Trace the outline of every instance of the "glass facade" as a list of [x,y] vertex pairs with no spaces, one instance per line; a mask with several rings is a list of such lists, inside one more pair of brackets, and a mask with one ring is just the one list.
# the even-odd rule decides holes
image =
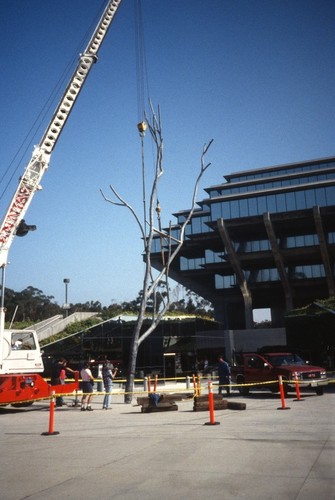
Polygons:
[[311,209],[314,205],[323,206],[330,206],[334,204],[335,196],[335,185],[314,188],[308,185],[304,190],[298,190],[284,191],[273,193],[262,194],[240,198],[223,197],[212,200],[211,209],[211,214],[212,220],[216,220],[220,218],[228,219],[246,217],[261,215],[267,212],[271,213],[288,212],[298,210]]
[[323,206],[332,206],[335,198],[335,161],[330,160],[325,162],[288,166],[249,172],[226,176],[227,182],[221,185],[206,190],[209,194],[209,200],[205,201],[211,212],[211,219],[216,220],[222,217],[226,219],[237,218],[261,215],[266,212],[274,213],[308,209],[316,205]]
[[223,259],[225,258],[223,253],[221,252],[215,252],[209,249],[206,249],[205,252],[205,263],[207,264],[222,263]]
[[204,258],[199,258],[189,259],[181,256],[180,261],[180,270],[183,271],[189,270],[202,269],[204,268],[205,260]]
[[[168,250],[168,242],[167,237],[162,237],[158,235],[155,235],[152,242],[152,253],[157,253],[161,252],[162,248],[165,250]],[[171,230],[171,246],[176,245],[176,241],[172,240],[175,239],[179,241],[180,237],[180,228],[178,227],[172,227]]]
[[188,236],[196,234],[209,233],[207,232],[214,231],[209,227],[208,222],[212,221],[211,220],[211,218],[210,213],[206,215],[193,217],[188,225],[186,226],[185,231],[185,235]]
[[[316,278],[316,279],[325,277],[325,272],[323,267],[320,263],[315,265],[298,265],[286,269],[290,279],[295,280],[311,279]],[[256,283],[262,283],[280,281],[280,277],[277,268],[265,268],[263,269],[259,269],[255,271],[246,271],[244,273],[247,283],[251,284]],[[216,289],[223,289],[235,286],[236,284],[236,280],[234,275],[222,276],[216,273],[215,278],[215,285]]]
[[[327,296],[329,283],[334,279],[335,245],[335,157],[321,160],[248,171],[227,175],[224,183],[206,188],[207,198],[200,201],[185,231],[185,240],[179,256],[173,263],[174,279],[189,287],[192,279],[197,281],[210,288],[207,299],[217,296],[235,305],[243,299],[235,271],[244,279],[257,302],[257,307],[269,307],[270,300],[277,309],[284,291],[292,287],[295,301],[302,292],[305,301],[309,295],[313,301],[317,285],[319,297]],[[176,214],[177,224],[174,229],[175,237],[179,237],[177,226],[185,221],[188,215],[187,209]],[[268,229],[273,232],[272,236],[276,244],[273,249],[268,238]],[[222,217],[225,227],[224,234],[219,231],[218,221]],[[154,251],[161,252],[160,237],[154,243]],[[237,316],[229,319],[228,324],[240,324]],[[263,214],[269,214],[271,226],[266,225]],[[314,216],[313,207],[318,207],[319,218]],[[280,281],[285,273],[285,287]],[[230,248],[225,248],[228,237]]]
[[288,165],[270,168],[261,169],[254,171],[244,172],[240,174],[234,174],[226,176],[226,180],[237,182],[243,181],[247,181],[288,175],[309,173],[312,171],[324,170],[327,171],[335,168],[335,159],[328,159],[330,160],[323,161],[307,162],[302,164],[298,164]]
[[[273,189],[295,185],[303,185],[330,180],[334,179],[334,172],[330,170],[327,172],[317,172],[313,174],[301,176],[294,175],[282,177],[276,180],[270,179],[250,183],[242,182],[233,182],[226,183],[225,185],[208,190],[211,199],[223,195],[233,195],[251,192]],[[335,165],[333,167],[335,171]]]
[[313,246],[318,245],[319,242],[316,234],[307,234],[309,235],[289,236],[285,238],[284,237],[281,247],[284,248],[295,248]]

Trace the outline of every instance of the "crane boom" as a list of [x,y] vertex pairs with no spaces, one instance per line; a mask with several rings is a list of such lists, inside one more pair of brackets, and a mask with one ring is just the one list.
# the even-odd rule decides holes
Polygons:
[[[5,309],[4,305],[5,275],[9,250],[15,235],[19,235],[22,228],[23,218],[29,206],[36,191],[41,189],[40,182],[49,164],[51,154],[64,127],[79,94],[93,65],[96,61],[98,52],[122,0],[109,0],[93,34],[83,54],[81,54],[76,68],[40,142],[34,149],[31,159],[26,167],[0,227],[0,267],[2,274],[0,312],[0,404],[32,398],[39,394],[48,395],[48,384],[36,373],[43,371],[42,358],[36,332],[25,332],[26,337],[30,339],[30,351],[16,353],[12,341],[16,334],[22,336],[21,332],[5,330]],[[25,224],[24,230],[30,229]],[[32,371],[35,375],[30,375]]]
[[23,218],[29,206],[36,191],[41,189],[40,184],[43,175],[47,169],[50,161],[50,156],[69,116],[79,94],[93,65],[96,61],[98,52],[116,12],[122,0],[110,0],[107,5],[93,34],[84,52],[80,56],[78,64],[43,136],[38,146],[35,147],[31,158],[20,180],[16,191],[11,201],[0,228],[0,268],[4,268],[7,264],[9,250],[19,225]]

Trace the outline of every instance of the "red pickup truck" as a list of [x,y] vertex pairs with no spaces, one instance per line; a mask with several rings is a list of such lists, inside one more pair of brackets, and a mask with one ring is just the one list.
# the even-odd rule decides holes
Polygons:
[[[295,374],[296,372],[300,388],[303,387],[315,389],[317,395],[322,395],[324,386],[328,385],[329,381],[325,369],[320,367],[307,364],[301,357],[296,354],[288,352],[273,352],[274,353],[243,353],[236,356],[237,365],[231,368],[232,376],[232,383],[241,384],[239,388],[239,393],[246,396],[253,387],[252,384],[255,384],[254,388],[268,388],[273,392],[278,392],[279,388],[279,383],[261,385],[265,382],[277,381],[280,374],[282,377],[284,390],[286,394],[290,390],[295,390]],[[251,385],[241,385],[243,384],[251,384]]]

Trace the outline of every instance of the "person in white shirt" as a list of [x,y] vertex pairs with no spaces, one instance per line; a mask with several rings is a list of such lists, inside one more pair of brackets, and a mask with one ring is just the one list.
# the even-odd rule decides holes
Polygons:
[[90,369],[90,366],[88,362],[85,362],[83,369],[81,370],[82,388],[83,394],[81,404],[81,411],[94,411],[91,407],[91,402],[93,395],[94,378]]

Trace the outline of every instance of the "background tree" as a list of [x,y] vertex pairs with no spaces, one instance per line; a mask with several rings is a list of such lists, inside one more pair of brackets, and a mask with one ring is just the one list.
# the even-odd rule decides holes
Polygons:
[[6,315],[6,319],[9,321],[13,320],[20,322],[36,322],[48,318],[57,314],[60,314],[61,310],[60,306],[53,302],[54,296],[47,296],[40,290],[31,286],[29,286],[20,292],[16,292],[10,289],[6,289],[5,293]]
[[[11,322],[32,324],[55,316],[64,314],[64,309],[54,301],[54,296],[46,296],[44,292],[37,288],[29,285],[28,287],[19,292],[6,288],[5,293],[6,319],[9,324]],[[83,304],[82,303],[70,304],[69,314],[76,312],[102,312],[103,308],[100,302],[91,300]],[[110,317],[114,316],[118,313],[112,314],[116,310],[119,312],[123,310],[119,304],[116,308],[111,306]]]
[[73,312],[101,312],[102,310],[102,305],[100,301],[95,301],[91,300],[83,304],[79,303],[74,304],[74,305],[70,304],[70,311]]
[[[197,192],[200,181],[204,173],[210,164],[205,165],[205,156],[212,142],[204,146],[201,158],[200,172],[195,182],[192,200],[191,208],[184,222],[179,227],[179,237],[172,236],[171,223],[168,230],[162,232],[160,221],[160,207],[157,196],[158,184],[163,174],[163,140],[159,107],[157,116],[151,105],[151,115],[150,120],[146,119],[151,137],[154,143],[156,152],[155,165],[155,172],[150,194],[148,208],[144,210],[144,219],[143,224],[132,206],[122,198],[111,184],[110,188],[116,200],[108,198],[101,192],[105,200],[109,203],[129,209],[138,225],[144,245],[144,258],[145,266],[142,290],[139,299],[139,309],[134,328],[130,349],[127,379],[125,389],[125,403],[131,403],[132,399],[138,349],[140,345],[155,329],[168,309],[170,304],[169,271],[172,262],[180,251],[184,241],[185,229],[191,218],[195,209]],[[160,236],[162,251],[162,268],[154,277],[151,261],[151,255],[154,236]],[[151,322],[142,330],[149,304],[151,311]],[[155,225],[155,212],[157,219],[158,230]],[[160,291],[164,283],[164,294]]]
[[210,318],[214,318],[214,310],[212,305],[209,301],[204,299],[200,296],[194,292],[186,288],[181,285],[177,285],[173,291],[174,299],[170,305],[170,311],[178,312],[186,314],[196,314],[194,315]]

